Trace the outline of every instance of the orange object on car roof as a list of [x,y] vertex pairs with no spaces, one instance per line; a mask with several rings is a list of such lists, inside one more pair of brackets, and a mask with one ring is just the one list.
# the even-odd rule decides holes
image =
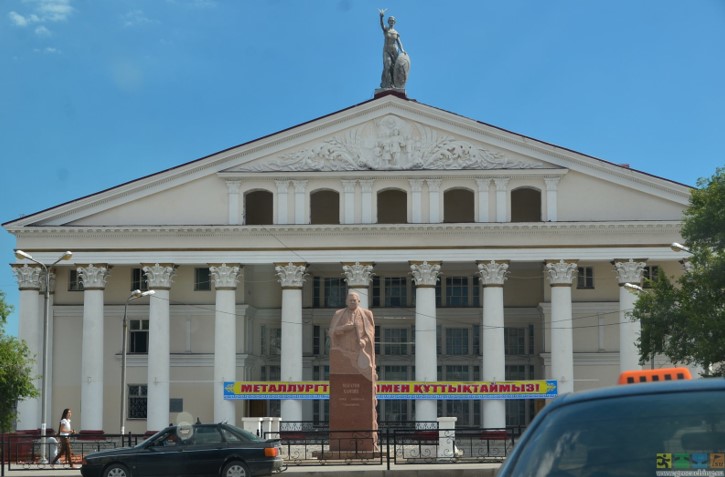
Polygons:
[[692,379],[689,369],[682,367],[673,367],[671,368],[667,368],[644,370],[637,370],[625,371],[620,374],[618,384],[627,384],[664,381],[677,380],[687,380]]

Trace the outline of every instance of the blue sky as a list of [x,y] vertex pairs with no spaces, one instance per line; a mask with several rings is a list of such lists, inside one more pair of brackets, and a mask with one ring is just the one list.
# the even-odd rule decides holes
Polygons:
[[[0,222],[6,222],[216,152],[368,100],[380,82],[382,40],[377,9],[384,8],[398,19],[396,27],[412,62],[406,93],[411,99],[557,145],[689,185],[725,165],[725,0],[375,0],[2,0],[0,14]],[[10,304],[17,305],[17,284],[7,264],[13,263],[14,236],[0,230],[0,285]],[[13,313],[7,331],[17,334],[17,313]]]

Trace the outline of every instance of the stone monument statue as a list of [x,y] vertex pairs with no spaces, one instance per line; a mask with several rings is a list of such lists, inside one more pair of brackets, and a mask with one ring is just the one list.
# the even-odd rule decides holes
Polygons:
[[359,307],[360,296],[353,292],[348,294],[346,301],[347,307],[336,311],[331,321],[329,330],[330,346],[330,450],[335,451],[374,452],[377,448],[377,432],[369,432],[377,430],[376,400],[375,393],[377,377],[375,366],[375,329],[372,311]]
[[410,60],[408,55],[404,49],[399,34],[394,28],[396,21],[395,17],[391,16],[388,17],[388,26],[386,27],[383,20],[386,9],[379,9],[380,23],[384,36],[383,61],[383,69],[380,87],[383,89],[404,89],[406,84],[410,65]]

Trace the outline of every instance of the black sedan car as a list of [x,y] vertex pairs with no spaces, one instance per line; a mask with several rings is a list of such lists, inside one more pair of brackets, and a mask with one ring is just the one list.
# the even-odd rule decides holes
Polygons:
[[218,477],[248,477],[265,476],[283,470],[283,461],[279,454],[279,441],[262,439],[247,431],[228,424],[220,423],[171,426],[155,434],[143,442],[133,447],[121,448],[88,454],[84,457],[81,472],[83,477],[211,476]]
[[554,400],[539,413],[517,443],[513,452],[497,473],[497,477],[604,477],[725,476],[725,378],[711,378],[694,380],[625,385],[564,395]]

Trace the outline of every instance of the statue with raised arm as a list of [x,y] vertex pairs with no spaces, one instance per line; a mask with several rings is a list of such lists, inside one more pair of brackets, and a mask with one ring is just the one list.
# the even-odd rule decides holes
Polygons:
[[383,69],[380,88],[391,88],[404,89],[407,79],[410,63],[409,58],[403,47],[399,34],[394,27],[396,20],[393,16],[388,16],[388,26],[386,27],[384,21],[384,15],[387,9],[379,9],[379,15],[380,23],[384,36],[383,63]]

